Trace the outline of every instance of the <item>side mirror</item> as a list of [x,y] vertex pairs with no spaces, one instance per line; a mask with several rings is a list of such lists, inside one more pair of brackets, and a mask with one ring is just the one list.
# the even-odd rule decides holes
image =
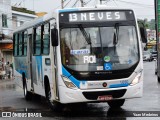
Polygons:
[[147,33],[145,28],[141,27],[140,28],[140,32],[142,40],[143,43],[147,43]]
[[55,27],[54,29],[51,29],[51,36],[52,46],[58,46],[58,31]]

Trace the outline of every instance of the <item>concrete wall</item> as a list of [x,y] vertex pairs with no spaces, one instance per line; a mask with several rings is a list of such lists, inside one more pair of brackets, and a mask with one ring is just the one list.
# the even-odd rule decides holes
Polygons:
[[30,14],[18,12],[16,11],[12,11],[12,19],[13,19],[12,23],[13,29],[17,29],[16,28],[21,26],[23,24],[27,22],[31,21],[37,17],[38,16]]
[[[12,30],[12,19],[11,4],[11,0],[0,0],[0,32],[5,33],[3,34],[7,35],[11,34]],[[2,14],[8,15],[7,16],[7,24],[8,26],[4,28],[3,26],[2,28]]]

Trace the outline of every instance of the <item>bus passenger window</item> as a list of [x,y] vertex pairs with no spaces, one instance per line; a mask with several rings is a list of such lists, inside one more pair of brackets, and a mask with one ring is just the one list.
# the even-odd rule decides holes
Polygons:
[[27,54],[27,31],[25,31],[24,34],[23,47],[23,55],[26,56]]
[[17,55],[18,51],[18,34],[16,32],[14,40],[14,56],[17,56],[18,54]]
[[22,56],[22,41],[23,43],[22,38],[22,33],[19,33],[19,54],[17,55]]
[[34,45],[34,54],[36,55],[40,55],[41,53],[41,26],[37,27],[39,28],[36,28],[35,34]]
[[49,50],[50,46],[49,48],[50,41],[49,43],[50,39],[49,32],[50,28],[49,30],[49,24],[46,24],[42,27],[44,28],[43,31],[42,35],[43,34],[42,44],[43,42],[42,47],[42,54],[47,55],[49,54]]

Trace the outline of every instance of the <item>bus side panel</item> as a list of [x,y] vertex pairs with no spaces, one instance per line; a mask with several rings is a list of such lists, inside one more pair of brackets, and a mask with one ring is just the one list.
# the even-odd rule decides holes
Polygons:
[[33,79],[34,91],[36,94],[39,94],[43,96],[45,95],[44,90],[42,86],[43,86],[43,71],[42,66],[43,68],[42,63],[42,56],[32,56],[32,75]]
[[28,57],[15,57],[14,60],[14,64],[15,62],[14,67],[14,72],[15,80],[18,85],[23,88],[22,74],[24,74],[26,77],[27,79],[28,73],[27,58]]
[[53,83],[55,79],[54,78],[53,76],[55,75],[55,71],[52,70],[51,60],[52,62],[53,60],[50,56],[50,55],[46,56],[43,56],[42,61],[42,67],[43,65],[42,69],[43,73],[43,77],[42,86],[44,91],[45,91],[44,88],[45,88],[44,83],[45,85],[44,80],[47,80],[48,79],[50,86],[52,95],[54,95],[51,97],[54,97],[55,92],[54,94],[53,90],[54,86],[53,87],[54,83]]

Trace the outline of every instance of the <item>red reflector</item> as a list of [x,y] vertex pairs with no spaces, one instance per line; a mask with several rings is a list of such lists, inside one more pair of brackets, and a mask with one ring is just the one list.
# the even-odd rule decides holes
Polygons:
[[104,82],[103,85],[103,87],[106,87],[107,85],[108,84]]

